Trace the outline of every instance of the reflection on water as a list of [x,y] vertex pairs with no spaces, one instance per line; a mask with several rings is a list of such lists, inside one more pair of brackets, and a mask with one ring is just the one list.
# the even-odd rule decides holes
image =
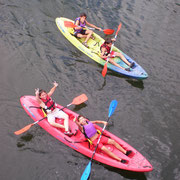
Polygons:
[[106,76],[103,81],[102,86],[100,86],[100,89],[99,87],[98,91],[102,91],[103,89],[106,85]]
[[33,139],[34,135],[29,133],[24,134],[26,135],[21,135],[20,139],[17,143],[17,147],[19,148],[23,148],[21,147],[25,146],[25,143],[31,141]]
[[144,84],[142,80],[137,80],[127,79],[129,80],[125,80],[129,83],[134,87],[138,88],[142,90],[144,89]]
[[23,135],[20,137],[21,141],[27,142],[32,140],[34,136],[33,134],[28,133],[25,135]]
[[105,168],[109,170],[119,174],[125,178],[129,179],[142,180],[147,180],[146,175],[145,177],[145,173],[139,172],[132,172],[124,170],[120,170],[115,168],[113,168],[109,166],[103,165]]
[[113,76],[118,77],[122,79],[124,79],[130,84],[134,87],[138,88],[143,90],[144,89],[144,85],[143,80],[140,80],[129,78],[125,76],[119,74],[115,72],[109,72],[106,74]]
[[87,106],[86,103],[81,103],[83,104],[77,105],[71,110],[77,112]]

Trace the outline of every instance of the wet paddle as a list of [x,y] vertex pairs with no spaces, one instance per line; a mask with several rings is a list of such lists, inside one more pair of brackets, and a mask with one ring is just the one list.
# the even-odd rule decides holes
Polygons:
[[[105,62],[104,67],[102,71],[102,76],[105,77],[107,72],[107,64],[109,60],[110,57],[108,57],[106,63]],[[114,38],[116,39],[119,31],[121,27],[122,24],[120,23],[117,30]],[[111,47],[110,53],[109,53],[110,55],[113,48],[114,44],[114,41]]]
[[[84,94],[82,94],[74,98],[72,102],[66,106],[61,109],[58,110],[62,110],[67,107],[68,107],[73,104],[76,105],[78,105],[88,100],[88,97]],[[35,122],[30,124],[19,130],[14,132],[14,134],[19,135],[27,131],[28,130],[34,125],[45,119],[46,117],[43,118]]]
[[[76,25],[72,22],[68,21],[64,21],[65,28],[66,27],[71,28],[80,27]],[[105,30],[101,30],[105,33],[103,34],[110,35],[114,33],[114,30],[112,29],[103,29]],[[94,28],[88,27],[88,29],[97,30]]]
[[[81,180],[87,180],[89,178],[91,171],[92,161],[94,156],[99,143],[103,133],[106,127],[106,125],[104,125],[103,129],[99,138],[96,146],[90,161],[86,167],[86,168],[83,173],[81,177]],[[117,106],[118,102],[116,100],[112,100],[114,101],[111,101],[109,108],[108,120],[106,121],[108,122],[111,116],[114,112]]]

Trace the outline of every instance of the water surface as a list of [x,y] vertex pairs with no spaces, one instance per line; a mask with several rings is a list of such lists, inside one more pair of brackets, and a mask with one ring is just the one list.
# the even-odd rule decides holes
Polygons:
[[[119,102],[118,106],[110,121],[107,129],[130,144],[144,155],[154,167],[154,171],[147,173],[137,173],[119,170],[93,161],[91,179],[104,180],[114,179],[161,180],[180,180],[180,160],[179,149],[180,125],[179,120],[180,98],[180,50],[180,0],[161,0],[157,1],[149,0],[108,1],[88,0],[84,1],[46,0],[33,0],[29,1],[17,0],[0,0],[0,80],[1,122],[0,135],[1,149],[0,158],[1,162],[0,169],[1,180],[20,179],[30,180],[35,179],[41,180],[80,179],[81,175],[89,161],[89,159],[58,141],[51,136],[39,126],[35,126],[26,133],[20,136],[15,136],[13,132],[32,122],[19,103],[19,98],[24,95],[34,95],[34,89],[38,87],[49,90],[54,79],[60,84],[53,97],[60,104],[65,105],[70,103],[73,98],[81,93],[86,93],[89,99],[85,106],[69,108],[82,114],[93,120],[98,119],[107,120],[109,103],[114,99]],[[123,77],[109,71],[105,80],[101,75],[102,67],[74,47],[59,31],[55,23],[55,17],[66,17],[74,20],[82,12],[86,12],[88,16],[88,21],[103,28],[117,28],[119,23],[123,23],[115,45],[135,60],[148,72],[149,78],[143,81],[138,81]],[[97,32],[103,37],[102,32]]]

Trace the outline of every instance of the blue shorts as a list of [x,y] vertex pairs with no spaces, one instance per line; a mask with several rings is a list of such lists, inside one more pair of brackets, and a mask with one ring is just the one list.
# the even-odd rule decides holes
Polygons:
[[86,30],[83,29],[79,32],[75,31],[74,34],[74,35],[76,38],[78,33],[79,35],[79,33],[83,35],[87,34],[86,33]]

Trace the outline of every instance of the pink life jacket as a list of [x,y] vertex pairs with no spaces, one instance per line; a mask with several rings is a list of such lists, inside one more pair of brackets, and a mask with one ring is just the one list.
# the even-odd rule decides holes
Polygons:
[[86,138],[90,138],[94,136],[97,132],[97,131],[93,124],[91,124],[93,123],[89,121],[87,122],[88,124],[83,126],[84,131],[85,135],[86,136],[88,137]]
[[55,103],[52,99],[52,97],[51,99],[48,95],[46,99],[41,99],[45,104],[47,107],[45,110],[51,110],[52,111],[56,108]]

